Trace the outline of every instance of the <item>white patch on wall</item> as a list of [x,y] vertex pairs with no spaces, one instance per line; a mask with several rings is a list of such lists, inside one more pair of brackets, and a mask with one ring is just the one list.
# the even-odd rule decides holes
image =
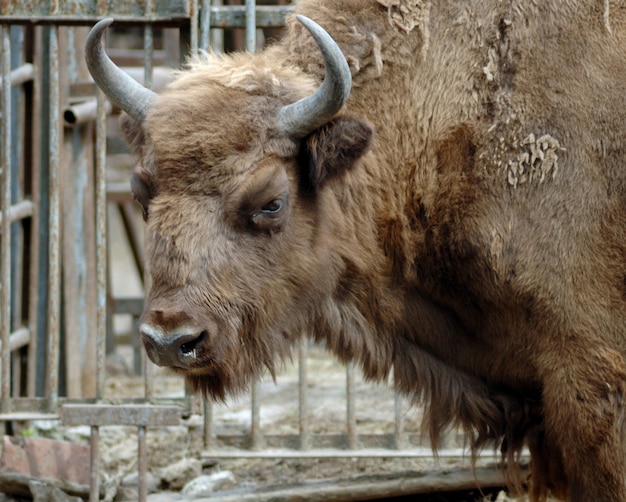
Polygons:
[[548,134],[545,134],[537,138],[531,133],[519,145],[524,149],[518,156],[516,160],[509,160],[507,168],[507,179],[509,184],[514,187],[525,184],[536,183],[540,184],[547,180],[555,179],[559,171],[558,158],[558,152],[566,150],[560,146],[559,140]]

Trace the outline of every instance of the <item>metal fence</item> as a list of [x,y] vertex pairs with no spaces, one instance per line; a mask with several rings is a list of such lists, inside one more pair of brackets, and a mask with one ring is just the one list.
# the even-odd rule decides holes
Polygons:
[[[151,366],[146,364],[134,335],[134,371],[145,375],[144,395],[140,399],[112,400],[105,396],[105,359],[118,343],[111,319],[124,313],[136,320],[142,305],[142,297],[115,297],[111,290],[111,253],[119,243],[108,234],[108,217],[116,210],[141,283],[141,230],[137,228],[126,179],[112,180],[111,171],[129,160],[117,133],[115,111],[93,84],[83,64],[83,46],[88,27],[105,15],[117,19],[108,36],[109,54],[146,86],[157,88],[168,78],[167,67],[178,67],[187,54],[201,49],[254,51],[281,26],[292,7],[286,1],[261,6],[250,0],[241,5],[224,5],[214,0],[147,0],[143,2],[90,0],[61,1],[5,0],[0,3],[0,79],[1,83],[0,206],[0,421],[8,427],[16,420],[53,419],[62,423],[91,426],[91,500],[98,500],[100,492],[99,431],[104,425],[135,425],[139,432],[139,499],[146,500],[146,433],[148,428],[178,424],[182,416],[200,412],[204,418],[204,456],[219,458],[248,457],[263,458],[346,457],[405,457],[431,455],[417,446],[419,435],[405,431],[403,402],[397,397],[391,411],[393,430],[382,434],[358,434],[354,367],[346,368],[345,420],[337,424],[338,434],[318,434],[313,430],[308,412],[307,342],[298,351],[297,433],[279,435],[262,428],[259,385],[252,389],[249,429],[242,436],[220,437],[212,404],[188,396],[166,399],[155,396]],[[128,32],[134,32],[140,44],[128,50]],[[238,32],[225,32],[224,28],[240,28]]]

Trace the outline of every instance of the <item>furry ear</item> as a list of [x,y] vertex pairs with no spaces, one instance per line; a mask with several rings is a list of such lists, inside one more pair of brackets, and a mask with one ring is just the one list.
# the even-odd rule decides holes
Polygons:
[[301,153],[301,166],[304,182],[306,187],[315,191],[322,187],[325,182],[352,168],[357,160],[363,156],[370,148],[374,134],[373,126],[364,120],[348,116],[343,116],[334,119],[308,136],[305,140]]

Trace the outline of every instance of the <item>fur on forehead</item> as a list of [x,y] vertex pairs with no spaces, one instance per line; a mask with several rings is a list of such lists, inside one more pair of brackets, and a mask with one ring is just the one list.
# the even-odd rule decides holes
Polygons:
[[269,48],[262,52],[255,54],[241,52],[224,55],[207,52],[203,52],[189,61],[187,69],[177,73],[176,78],[168,88],[175,91],[204,86],[209,81],[227,88],[237,89],[252,95],[258,95],[278,98],[287,103],[293,102],[315,91],[319,84],[311,77],[295,67],[286,65],[281,61],[282,57],[275,53],[274,48]]

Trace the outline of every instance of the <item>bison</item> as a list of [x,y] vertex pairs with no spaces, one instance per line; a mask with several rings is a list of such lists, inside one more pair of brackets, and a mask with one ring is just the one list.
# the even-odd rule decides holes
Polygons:
[[502,448],[512,480],[521,478],[515,461],[524,446],[531,452],[530,495],[534,502],[552,497],[579,502],[626,502],[625,464],[626,334],[626,5],[612,0],[300,0],[283,39],[257,54],[200,55],[158,96],[128,78],[108,58],[99,41],[111,19],[96,24],[87,43],[87,62],[93,77],[112,102],[125,111],[121,128],[139,159],[130,184],[146,220],[146,257],[151,280],[139,329],[150,360],[183,375],[197,390],[218,399],[244,390],[265,371],[287,358],[303,333],[324,344],[344,362],[355,361],[370,381],[392,380],[398,390],[425,407],[424,427],[434,443],[445,428],[461,425],[474,451],[489,444]]

